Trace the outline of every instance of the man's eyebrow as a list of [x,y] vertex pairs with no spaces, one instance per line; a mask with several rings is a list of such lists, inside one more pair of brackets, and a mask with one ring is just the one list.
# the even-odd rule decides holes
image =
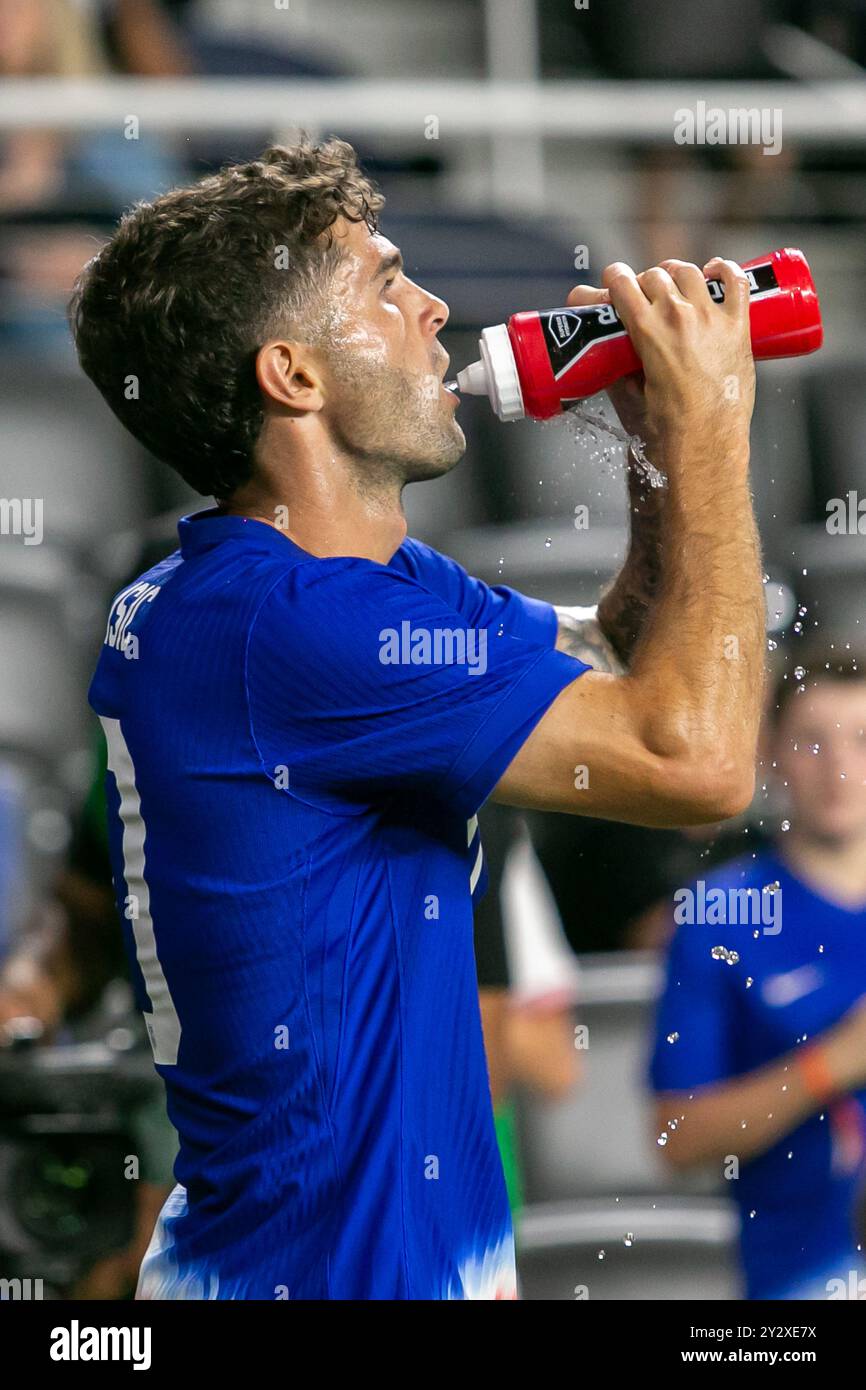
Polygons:
[[383,257],[380,261],[374,273],[371,277],[371,282],[387,274],[393,270],[403,271],[403,259],[400,251],[395,251]]

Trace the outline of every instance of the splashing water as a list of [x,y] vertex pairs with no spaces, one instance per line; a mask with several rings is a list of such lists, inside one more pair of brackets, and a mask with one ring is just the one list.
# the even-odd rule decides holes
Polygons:
[[601,414],[588,410],[584,404],[580,403],[568,407],[567,415],[592,431],[600,431],[627,445],[641,473],[652,488],[665,488],[667,480],[664,474],[653,465],[646,455],[646,443],[637,435],[629,435],[621,426],[611,423]]

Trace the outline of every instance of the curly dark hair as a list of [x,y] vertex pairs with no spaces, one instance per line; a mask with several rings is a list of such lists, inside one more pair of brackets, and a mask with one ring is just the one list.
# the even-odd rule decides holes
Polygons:
[[324,311],[327,286],[343,255],[329,231],[337,217],[367,224],[374,232],[384,199],[360,169],[352,146],[336,137],[315,145],[305,136],[292,148],[270,147],[254,162],[231,165],[195,184],[136,205],[122,219],[114,235],[80,273],[70,305],[70,321],[80,363],[122,423],[147,449],[172,467],[199,493],[225,499],[251,476],[263,412],[254,367],[257,350],[271,334],[296,332],[316,341],[316,325]]

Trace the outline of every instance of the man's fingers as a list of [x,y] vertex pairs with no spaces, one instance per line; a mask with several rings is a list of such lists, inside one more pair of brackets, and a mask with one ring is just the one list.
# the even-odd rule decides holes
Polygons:
[[706,278],[697,265],[676,259],[667,259],[660,262],[660,266],[669,274],[681,295],[691,302],[702,307],[706,304],[707,295]]
[[643,272],[637,277],[639,285],[647,299],[652,303],[662,298],[679,297],[677,287],[669,272],[660,266],[654,266]]
[[614,308],[627,327],[646,311],[647,305],[647,298],[632,268],[622,261],[606,266],[602,274],[602,279]]
[[736,262],[718,257],[714,257],[702,268],[707,277],[721,281],[724,291],[724,307],[733,314],[742,312],[749,299],[750,287],[746,274]]
[[591,305],[606,304],[610,302],[609,290],[602,288],[582,284],[573,288],[569,294],[566,301],[567,307],[580,307]]

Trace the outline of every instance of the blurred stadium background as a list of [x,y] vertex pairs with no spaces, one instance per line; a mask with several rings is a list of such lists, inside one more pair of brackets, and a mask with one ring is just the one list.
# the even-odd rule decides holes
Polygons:
[[[849,640],[863,631],[866,563],[862,536],[827,534],[827,500],[866,493],[866,72],[866,9],[860,0],[692,0],[589,0],[286,0],[0,0],[0,491],[6,508],[0,541],[0,955],[14,951],[35,919],[69,911],[86,926],[89,908],[56,888],[88,870],[86,815],[96,740],[85,698],[108,598],[152,546],[171,550],[174,519],[199,501],[125,435],[75,365],[64,309],[75,274],[126,205],[298,131],[340,135],[355,144],[388,197],[382,227],[403,250],[409,274],[448,300],[452,314],[445,340],[455,369],[474,359],[478,331],[519,309],[551,307],[614,258],[642,267],[667,254],[702,262],[715,251],[742,260],[785,244],[805,249],[821,295],[828,340],[816,358],[762,365],[753,438],[754,484],[766,556],[773,641],[783,649],[808,628]],[[623,901],[623,880],[646,865],[690,863],[695,850],[667,835],[659,852],[606,839],[606,828],[532,826],[581,974],[576,1016],[594,1036],[580,1083],[554,1101],[524,1094],[519,1114],[526,1204],[519,1229],[525,1295],[566,1299],[591,1273],[594,1297],[735,1297],[734,1217],[720,1184],[672,1176],[658,1163],[642,1083],[648,1016],[658,986],[659,958],[631,927],[666,889],[660,873]],[[21,1035],[0,1066],[0,1273],[41,1276],[55,1297],[73,1289],[91,1264],[128,1240],[135,1221],[116,1157],[136,1150],[128,1116],[154,1104],[151,1067],[117,971],[105,967],[106,988],[77,1002],[47,1045]],[[626,533],[622,462],[604,435],[555,425],[498,424],[484,400],[462,404],[469,455],[447,480],[407,492],[410,528],[478,573],[561,603],[591,602],[622,556]],[[782,109],[785,140],[775,156],[753,146],[677,146],[672,112],[702,100],[714,106]],[[16,532],[13,500],[42,504],[41,544]],[[736,851],[769,812],[762,799],[730,839]],[[576,505],[589,506],[589,529],[574,531]]]

